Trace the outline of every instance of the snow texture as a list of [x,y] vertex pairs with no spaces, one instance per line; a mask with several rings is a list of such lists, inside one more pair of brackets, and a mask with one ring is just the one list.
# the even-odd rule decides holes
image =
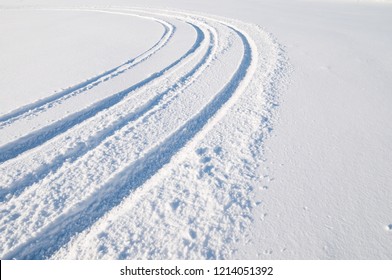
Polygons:
[[[118,14],[149,19],[162,26],[162,36],[152,47],[135,58],[81,83],[3,115],[1,119],[1,168],[2,172],[1,207],[1,252],[4,258],[41,259],[50,257],[71,258],[222,258],[231,256],[230,245],[240,237],[252,220],[250,195],[261,155],[259,144],[268,132],[268,120],[274,105],[275,82],[283,70],[283,57],[279,47],[269,35],[257,27],[239,22],[193,14],[160,10],[114,8],[110,9],[70,9],[70,11]],[[124,81],[130,85],[123,90]],[[53,9],[53,13],[66,11]]]
[[[371,3],[367,1],[255,1],[167,1],[164,7],[159,0],[135,1],[134,7],[121,0],[108,4],[106,0],[76,2],[59,0],[55,5],[46,0],[13,2],[2,0],[0,4],[1,58],[0,160],[0,258],[5,259],[378,259],[392,257],[392,198],[390,165],[392,161],[391,97],[392,53],[392,7],[386,3]],[[273,35],[259,26],[265,26]]]

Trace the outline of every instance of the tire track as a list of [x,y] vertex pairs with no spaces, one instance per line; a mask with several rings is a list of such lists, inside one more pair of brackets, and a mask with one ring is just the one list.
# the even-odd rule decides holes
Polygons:
[[[204,69],[200,69],[202,64],[206,64],[207,61],[211,59],[211,54],[212,50],[213,42],[210,42],[205,45],[209,46],[207,53],[204,57],[194,68],[189,71],[187,75],[180,76],[179,80],[176,82],[184,82],[184,84],[183,88],[188,84],[189,84],[194,81],[192,81],[191,77],[197,73],[195,72],[200,72]],[[201,33],[201,29],[197,27],[198,28],[194,27],[199,31],[198,34],[198,39],[196,43],[194,44],[199,44],[200,42],[204,40],[204,35]],[[17,213],[16,215],[14,214],[9,217],[6,217],[7,215],[8,210],[7,210],[3,208],[4,211],[1,212],[3,217],[7,219],[8,218],[12,219],[16,218],[17,220]],[[181,89],[180,84],[177,83],[168,91],[167,92]],[[34,196],[34,193],[28,192],[24,197],[32,195]],[[9,207],[13,209],[13,206]],[[65,167],[66,171],[67,167]],[[195,80],[196,78],[192,79]]]
[[200,132],[196,135],[160,170],[139,188],[87,229],[75,237],[50,258],[57,259],[235,259],[238,241],[247,242],[255,234],[251,225],[257,217],[253,213],[259,202],[252,195],[255,188],[261,188],[258,171],[263,165],[263,151],[265,138],[270,134],[272,114],[276,106],[279,87],[276,87],[286,68],[284,53],[272,36],[257,26],[226,19],[221,19],[247,35],[252,51],[252,58],[248,73],[232,96]]
[[[1,242],[0,253],[6,259],[43,259],[51,257],[61,248],[68,244],[74,236],[87,231],[114,209],[136,189],[144,186],[153,176],[166,169],[173,167],[172,159],[190,151],[188,145],[204,138],[215,125],[227,114],[253,79],[259,59],[258,48],[248,34],[228,21],[186,13],[151,10],[124,9],[120,11],[144,12],[154,16],[174,18],[191,25],[197,30],[199,45],[186,57],[169,65],[162,74],[133,90],[139,94],[133,99],[125,93],[124,97],[113,104],[107,104],[90,117],[71,119],[77,123],[69,125],[64,124],[64,131],[55,131],[53,136],[29,146],[24,154],[16,153],[14,158],[0,165],[10,172],[14,162],[22,165],[26,158],[40,162],[39,158],[44,159],[44,147],[57,144],[71,136],[71,149],[59,153],[40,168],[32,172],[26,168],[22,176],[0,192],[0,196],[5,202],[0,208],[0,222]],[[94,123],[92,137],[87,139],[74,137],[77,132]],[[151,98],[126,111],[126,107],[148,91]],[[174,70],[189,57],[188,66],[181,70]],[[161,79],[171,79],[163,86],[153,84]],[[20,169],[14,164],[16,174],[28,165]],[[110,12],[114,10],[100,10],[100,12]],[[214,256],[209,250],[206,255]],[[200,58],[196,53],[197,49],[200,53]],[[33,141],[35,136],[31,135]],[[189,63],[193,59],[197,60]]]
[[[163,26],[164,32],[160,39],[149,49],[136,57],[127,61],[122,64],[93,77],[89,78],[85,81],[45,98],[24,106],[2,116],[0,116],[0,130],[9,125],[22,118],[27,118],[45,110],[47,108],[52,107],[60,103],[61,100],[75,96],[84,92],[123,73],[128,70],[143,62],[153,55],[157,53],[161,48],[165,47],[168,42],[172,37],[175,31],[175,27],[168,22],[159,19],[146,16],[142,16],[135,14],[128,14],[126,15],[153,20]],[[75,12],[79,10],[71,10]]]
[[[44,247],[50,250],[59,247],[55,244],[63,243],[58,240],[67,240],[73,235],[81,230],[78,226],[73,229],[70,228],[71,224],[81,224],[73,218],[84,216],[84,218],[92,222],[119,203],[131,190],[140,185],[150,177],[165,164],[169,162],[171,157],[196,134],[231,96],[240,82],[246,74],[247,67],[250,62],[250,51],[249,44],[246,44],[246,40],[237,33],[229,30],[232,35],[227,37],[238,35],[239,39],[229,39],[232,40],[238,40],[238,44],[242,43],[244,52],[237,68],[229,83],[225,85],[215,97],[211,97],[208,93],[204,98],[206,104],[201,106],[206,106],[200,111],[196,111],[189,116],[191,118],[172,132],[162,130],[159,136],[163,133],[169,136],[164,142],[149,148],[140,148],[144,150],[148,149],[139,156],[136,149],[136,160],[133,164],[124,166],[120,169],[124,170],[116,175],[107,182],[94,179],[98,184],[105,184],[101,187],[89,194],[90,198],[81,202],[76,206],[70,209],[70,213],[63,215],[63,218],[57,218],[34,242],[28,241],[28,248],[22,246],[13,253],[7,255],[7,258],[14,256],[18,258],[41,258],[50,255]],[[232,47],[233,42],[228,42],[227,49],[221,50],[222,60],[224,55],[232,55],[238,51]],[[42,242],[46,243],[48,234],[54,229],[56,229],[51,240],[57,240],[54,244],[41,246]],[[145,130],[146,128],[141,119],[139,129]],[[110,150],[114,144],[103,143]],[[30,247],[33,242],[40,249],[33,249]],[[115,155],[120,156],[123,152],[118,151]],[[102,178],[106,178],[108,173],[104,172]],[[220,88],[219,81],[214,88]],[[65,230],[67,233],[65,237],[61,232]],[[112,161],[109,168],[113,168],[114,163]],[[200,98],[197,93],[193,98]],[[118,149],[120,142],[113,149]],[[26,250],[31,253],[21,253]],[[166,114],[168,109],[163,108]],[[91,163],[91,159],[85,163]],[[217,65],[222,62],[216,61]],[[153,125],[155,120],[150,121]],[[220,68],[214,70],[219,72]],[[72,173],[68,171],[67,176]],[[62,180],[58,182],[67,183]],[[89,218],[90,212],[93,216]],[[162,127],[167,127],[164,123]],[[115,186],[115,190],[111,189]]]
[[78,112],[72,114],[52,124],[32,132],[25,136],[21,137],[15,141],[6,144],[0,147],[0,163],[12,159],[25,152],[41,145],[58,135],[65,132],[72,127],[94,116],[98,113],[113,106],[121,101],[131,93],[149,84],[159,77],[163,76],[166,72],[182,62],[197,50],[204,39],[202,31],[196,26],[190,25],[195,29],[198,37],[194,44],[187,52],[174,62],[157,72],[128,88],[112,95]]
[[[205,70],[205,66],[211,59],[213,46],[212,35],[209,33],[209,41],[203,43],[208,46],[205,53],[196,64],[188,71],[183,71],[178,80],[175,76],[172,80],[171,85],[166,89],[161,91],[160,87],[150,87],[148,90],[153,97],[140,105],[135,107],[135,99],[126,100],[124,104],[110,108],[111,111],[96,117],[95,123],[101,123],[111,115],[117,114],[116,119],[106,126],[89,123],[77,128],[77,131],[72,131],[74,144],[72,148],[68,148],[65,153],[60,153],[58,145],[54,146],[50,143],[40,148],[35,155],[28,155],[37,159],[32,162],[27,161],[26,157],[20,158],[17,162],[0,166],[0,171],[10,175],[6,178],[1,178],[0,185],[4,185],[8,187],[0,189],[0,201],[5,201],[7,197],[18,195],[26,188],[42,179],[50,173],[54,173],[66,162],[72,162],[96,147],[123,127],[143,116],[157,106],[161,107],[170,102],[176,95],[180,89],[184,89],[191,84],[195,82],[200,73]],[[69,142],[71,137],[69,133],[58,139],[52,139],[56,142]],[[129,113],[119,115],[118,111],[122,111],[126,112],[126,107],[133,108]],[[198,33],[198,41],[204,41],[205,34]],[[83,142],[80,138],[80,134],[84,134],[88,135]],[[89,128],[92,126],[101,126],[92,130]],[[143,90],[144,95],[147,96],[146,89]],[[175,70],[171,75],[178,74]],[[171,81],[167,77],[165,81]],[[42,162],[47,162],[43,166]],[[86,130],[90,132],[85,133]]]

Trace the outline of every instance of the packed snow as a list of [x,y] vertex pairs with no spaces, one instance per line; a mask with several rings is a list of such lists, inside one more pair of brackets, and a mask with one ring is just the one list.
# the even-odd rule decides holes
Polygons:
[[392,170],[391,81],[392,71],[392,6],[385,1],[292,1],[288,0],[200,1],[105,1],[18,1],[0,0],[0,90],[0,255],[3,259],[390,259],[392,255]]

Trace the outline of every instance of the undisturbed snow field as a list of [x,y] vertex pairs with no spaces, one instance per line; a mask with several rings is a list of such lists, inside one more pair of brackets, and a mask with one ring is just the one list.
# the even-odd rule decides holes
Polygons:
[[18,1],[0,0],[0,258],[5,259],[367,259],[392,259],[392,94],[392,5],[386,1],[303,1],[289,0],[199,1],[159,0],[131,1]]

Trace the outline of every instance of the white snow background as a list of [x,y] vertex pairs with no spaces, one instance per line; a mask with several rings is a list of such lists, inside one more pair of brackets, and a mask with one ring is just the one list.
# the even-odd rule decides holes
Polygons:
[[392,9],[391,1],[319,0],[168,1],[148,0],[18,1],[0,0],[0,258],[5,259],[360,259],[390,259],[392,255]]

